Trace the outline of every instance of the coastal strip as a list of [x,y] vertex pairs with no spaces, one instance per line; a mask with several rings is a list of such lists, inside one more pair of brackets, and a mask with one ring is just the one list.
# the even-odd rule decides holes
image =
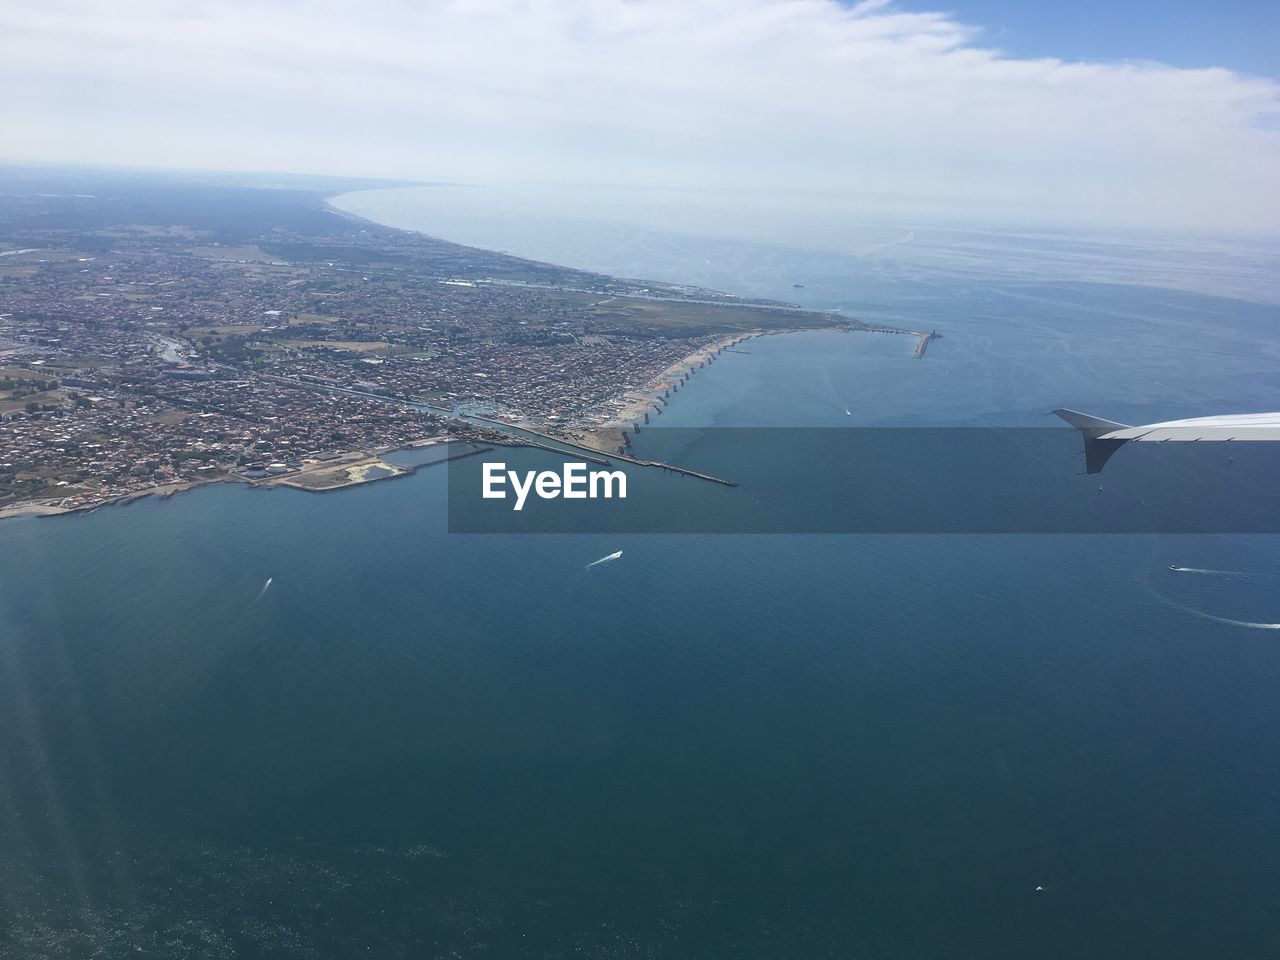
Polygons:
[[[399,446],[368,452],[356,452],[325,462],[312,463],[291,472],[259,479],[246,480],[252,486],[274,487],[283,486],[310,492],[323,493],[414,474],[418,469],[489,451],[489,447],[463,439],[432,437]],[[444,454],[437,458],[410,465],[399,464],[383,459],[390,454],[404,451],[419,450],[440,446]]]
[[[701,347],[678,361],[640,387],[628,390],[622,395],[627,401],[614,417],[594,429],[576,434],[596,449],[614,456],[625,456],[627,448],[631,447],[631,437],[651,422],[651,418],[660,414],[675,393],[690,380],[693,374],[709,365],[722,353],[750,354],[736,347],[755,337],[774,336],[800,331],[756,330],[723,337]],[[913,359],[923,359],[931,340],[942,337],[936,330],[926,332],[885,325],[872,325],[851,321],[842,331],[852,333],[883,333],[895,335],[909,335],[917,338]],[[634,463],[646,462],[631,458]]]
[[[459,438],[431,437],[405,444],[368,451],[352,451],[329,460],[312,463],[285,474],[251,477],[229,470],[212,477],[186,482],[167,484],[127,493],[115,498],[78,506],[65,506],[43,501],[30,501],[0,507],[0,520],[24,516],[49,517],[91,513],[105,506],[123,506],[150,497],[164,499],[201,487],[224,483],[234,483],[267,489],[286,487],[312,493],[326,493],[388,479],[411,475],[423,468],[490,451],[490,446]],[[445,456],[410,466],[391,463],[383,459],[389,454],[437,445],[447,445]]]
[[[494,428],[506,436],[496,436],[493,428],[472,436],[432,437],[380,450],[357,450],[280,475],[248,477],[232,470],[206,478],[131,492],[110,500],[70,507],[47,501],[29,501],[0,507],[0,520],[24,515],[47,516],[89,512],[107,504],[122,505],[147,496],[170,497],[177,493],[214,483],[237,482],[266,487],[285,486],[310,492],[326,492],[414,473],[419,467],[481,452],[494,446],[529,447],[559,455],[572,454],[597,465],[607,466],[611,460],[662,470],[734,488],[737,482],[674,464],[637,457],[628,452],[633,434],[639,433],[697,371],[711,364],[721,352],[748,353],[736,348],[749,339],[788,331],[755,330],[725,336],[699,347],[638,387],[623,392],[627,401],[613,417],[598,426],[572,434],[554,433],[526,421],[514,423],[477,414],[458,416],[451,411],[419,402],[334,385],[269,374],[263,378],[332,393],[344,393],[429,411],[436,415]],[[382,460],[384,453],[446,442],[456,451],[438,461],[405,467]],[[926,332],[888,326],[857,324],[844,328],[848,332],[874,332],[917,337],[913,358],[922,360],[931,341],[942,336],[935,330]]]
[[[638,387],[629,388],[620,395],[624,403],[614,414],[593,427],[573,433],[584,447],[641,464],[649,463],[627,455],[627,450],[631,445],[631,435],[639,432],[641,426],[651,422],[651,417],[659,415],[675,393],[699,370],[709,365],[719,354],[728,351],[752,338],[765,335],[766,331],[757,330],[724,336],[703,345],[678,360]],[[652,464],[661,467],[672,466],[667,464]]]
[[[617,450],[601,449],[525,423],[514,423],[473,413],[453,416],[454,420],[474,424],[484,424],[515,437],[511,440],[494,436],[491,431],[473,438],[481,442],[494,445],[537,448],[560,454],[568,452],[555,448],[554,443],[570,448],[575,454],[598,458],[602,456],[631,463],[640,466],[661,469],[728,486],[737,486],[735,482],[676,465],[641,459],[625,454],[622,444],[629,445],[630,441],[624,431],[625,423],[614,428],[618,435],[613,442],[620,444]],[[668,370],[688,368],[679,381],[684,382],[691,373],[707,364],[730,343],[742,342],[747,336],[735,335],[702,347]],[[275,379],[310,388],[330,392],[357,394],[393,404],[430,409],[443,415],[448,413],[423,404],[394,397],[360,392],[330,384],[319,384],[279,377]],[[603,440],[608,428],[588,433],[593,440]],[[607,465],[607,460],[593,459],[599,465]],[[526,434],[535,439],[521,439],[520,434]],[[649,399],[644,406],[649,407],[654,401]]]
[[[334,214],[311,192],[286,198],[277,195],[251,215],[227,217],[228,196],[194,186],[179,198],[144,184],[123,191],[102,224],[59,223],[65,211],[40,199],[54,194],[19,195],[45,221],[11,257],[20,268],[0,303],[0,444],[0,516],[73,512],[219,481],[332,489],[404,474],[376,453],[434,436],[485,442],[485,432],[507,440],[525,424],[549,437],[535,442],[576,443],[599,454],[718,482],[722,479],[636,456],[635,435],[661,413],[691,376],[752,336],[804,330],[910,332],[781,301],[746,299],[700,287],[615,278],[478,249]],[[129,230],[159,214],[170,229]],[[473,413],[491,416],[504,432],[484,430]],[[98,254],[72,257],[68,244],[77,244]],[[918,333],[918,358],[930,339]]]

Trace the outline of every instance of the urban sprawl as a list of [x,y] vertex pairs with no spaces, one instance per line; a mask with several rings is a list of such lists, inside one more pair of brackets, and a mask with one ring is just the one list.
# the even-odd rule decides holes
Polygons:
[[[220,199],[212,188],[196,189],[195,213],[185,215],[181,193],[160,204],[142,202],[137,187],[120,195],[7,195],[0,204],[0,508],[36,503],[51,511],[79,509],[119,498],[215,480],[278,477],[358,451],[374,453],[454,433],[476,432],[455,411],[477,414],[597,446],[616,447],[629,416],[669,390],[682,360],[728,337],[764,330],[833,325],[833,317],[696,289],[628,281],[540,264],[369,224],[327,209],[316,195],[300,192],[284,223],[200,221]],[[224,203],[253,205],[254,191],[238,190]]]

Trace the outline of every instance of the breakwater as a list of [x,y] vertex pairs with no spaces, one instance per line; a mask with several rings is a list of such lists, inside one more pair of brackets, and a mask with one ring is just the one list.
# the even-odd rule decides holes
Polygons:
[[608,453],[547,433],[525,427],[517,427],[478,415],[473,415],[468,419],[488,423],[519,439],[512,441],[501,441],[486,435],[486,442],[514,446],[526,446],[560,454],[571,453],[595,464],[608,466],[611,461],[620,461],[643,467],[660,469],[727,486],[737,486],[736,482],[688,468],[659,461],[643,459],[619,452]]

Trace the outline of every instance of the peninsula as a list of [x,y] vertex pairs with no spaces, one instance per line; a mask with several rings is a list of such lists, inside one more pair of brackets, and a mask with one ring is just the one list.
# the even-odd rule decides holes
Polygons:
[[[0,171],[0,513],[80,510],[113,500],[222,480],[275,481],[296,475],[302,488],[326,461],[344,467],[378,451],[454,435],[484,440],[486,427],[455,417],[455,412],[482,414],[494,423],[518,425],[611,454],[629,443],[626,426],[640,420],[720,351],[750,335],[800,329],[862,327],[854,321],[776,301],[742,299],[718,291],[600,275],[468,247],[363,221],[328,206],[326,196],[386,184],[306,179],[281,182],[210,177],[189,178],[12,169]],[[368,471],[350,470],[349,482],[358,482]]]

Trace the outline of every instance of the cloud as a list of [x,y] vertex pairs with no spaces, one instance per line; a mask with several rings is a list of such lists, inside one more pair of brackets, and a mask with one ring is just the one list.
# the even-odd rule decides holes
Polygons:
[[180,5],[158,0],[57,1],[0,11],[0,79],[11,93],[0,102],[9,158],[423,177],[499,177],[751,191],[869,213],[1032,222],[1092,222],[1154,228],[1270,230],[1280,221],[1280,83],[1220,69],[1191,70],[1140,62],[1094,63],[1011,57],[984,46],[980,30],[941,13],[906,12],[880,0],[850,6],[826,0],[373,0],[358,6],[332,0],[198,0]]

